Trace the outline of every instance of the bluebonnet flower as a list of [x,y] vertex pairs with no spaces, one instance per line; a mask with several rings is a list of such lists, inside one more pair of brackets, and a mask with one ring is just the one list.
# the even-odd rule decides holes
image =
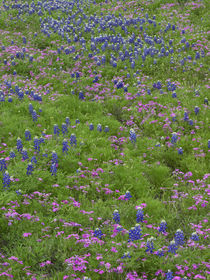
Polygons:
[[154,253],[152,252],[155,250],[153,241],[154,239],[154,237],[149,238],[147,239],[146,248],[147,246],[146,252]]
[[56,177],[57,171],[57,167],[56,163],[52,163],[51,168],[51,173],[52,177],[54,174]]
[[164,280],[173,280],[173,274],[169,269],[168,271],[165,276],[166,276],[166,279]]
[[62,145],[63,143],[63,145],[62,149],[63,153],[68,153],[68,141],[65,139],[64,138]]
[[191,236],[191,239],[194,241],[199,241],[199,237],[197,233],[198,232],[193,232]]
[[33,55],[30,55],[29,58],[29,62],[33,62]]
[[177,142],[178,138],[177,133],[175,132],[172,133],[171,143],[174,144]]
[[173,92],[172,94],[172,98],[177,98],[176,92]]
[[178,154],[182,155],[183,154],[183,150],[181,146],[178,150]]
[[66,133],[68,133],[67,124],[66,123],[62,123],[62,132],[64,136]]
[[96,228],[96,230],[94,232],[94,237],[96,237],[101,238],[103,234],[101,230],[102,229]]
[[90,280],[92,279],[86,276],[84,276],[82,280]]
[[104,131],[107,132],[109,132],[109,127],[107,126],[106,125]]
[[204,100],[204,104],[208,105],[208,98],[205,98]]
[[38,152],[39,154],[40,150],[40,144],[39,140],[37,136],[35,136],[34,139],[34,150]]
[[130,200],[131,196],[132,197],[129,191],[126,191],[125,196],[126,199]]
[[66,120],[65,120],[67,127],[70,126],[70,121],[69,117],[66,117]]
[[8,97],[8,102],[10,102],[10,104],[13,100],[11,96]]
[[188,124],[192,126],[193,124],[193,120],[191,118],[188,123],[190,123]]
[[27,128],[25,131],[25,137],[26,141],[30,141],[31,139],[31,134],[29,130]]
[[33,110],[32,115],[33,121],[36,122],[38,118],[37,114],[35,110]]
[[16,156],[13,150],[11,150],[10,153],[10,158],[15,158]]
[[60,129],[59,129],[57,124],[54,124],[54,134],[55,136],[59,136],[59,133]]
[[130,136],[129,138],[133,144],[134,143],[136,142],[136,134],[134,130],[132,129],[130,129]]
[[89,125],[89,129],[92,131],[94,128],[93,124],[92,123]]
[[21,195],[22,194],[20,189],[16,191],[17,195]]
[[184,121],[188,121],[189,119],[188,112],[186,110],[184,113]]
[[123,259],[126,258],[131,258],[130,253],[129,252],[125,252],[121,258]]
[[162,220],[159,227],[158,231],[161,232],[166,232],[167,224],[165,220]]
[[22,159],[25,160],[29,158],[28,156],[27,149],[23,148],[22,153]]
[[141,207],[139,207],[136,214],[136,219],[137,223],[142,222],[143,222],[144,218],[144,213]]
[[210,149],[210,138],[208,141],[208,149]]
[[2,171],[2,172],[7,169],[6,162],[4,158],[0,158],[0,171]]
[[97,131],[102,132],[102,128],[101,124],[98,124],[97,127]]
[[77,142],[75,134],[71,134],[70,139],[70,144],[71,146],[75,145],[76,147],[77,143]]
[[23,40],[23,44],[26,44],[26,37],[22,37]]
[[184,234],[182,230],[180,229],[178,229],[175,234],[175,238],[174,236],[175,242],[177,246],[182,245],[185,243],[184,240]]
[[35,156],[32,156],[31,161],[31,163],[33,163],[37,164],[37,160]]
[[123,230],[122,226],[118,225],[116,229],[117,229],[118,233],[119,232]]
[[136,224],[134,228],[133,226],[129,231],[129,238],[128,242],[129,242],[133,241],[138,240],[140,239],[142,234],[141,231],[142,231],[139,224]]
[[57,164],[58,162],[58,157],[56,152],[54,150],[52,153],[52,165],[53,163]]
[[17,140],[17,148],[18,152],[22,152],[23,147],[21,138],[18,137]]
[[172,254],[176,254],[176,250],[178,249],[176,246],[176,244],[174,240],[172,242],[171,240],[169,247],[168,248],[168,252],[171,252]]
[[157,256],[161,257],[164,256],[164,253],[162,249],[159,249],[157,252]]
[[113,217],[113,221],[114,219],[116,223],[120,223],[120,215],[118,210],[114,210]]
[[8,171],[4,171],[6,172],[3,174],[3,187],[6,188],[6,187],[9,188],[10,186],[10,181],[11,183],[10,177]]
[[194,111],[197,116],[199,112],[199,107],[197,106],[195,106]]
[[79,94],[79,99],[84,100],[84,95],[82,91],[80,91]]
[[32,163],[28,163],[27,169],[27,173],[25,174],[30,175],[31,175],[33,170],[34,170],[33,164]]
[[39,143],[42,144],[40,143],[45,143],[45,141],[43,137],[42,136],[39,138]]
[[29,107],[29,113],[32,114],[33,112],[33,106],[30,102]]
[[80,123],[79,119],[76,119],[75,123],[78,124]]

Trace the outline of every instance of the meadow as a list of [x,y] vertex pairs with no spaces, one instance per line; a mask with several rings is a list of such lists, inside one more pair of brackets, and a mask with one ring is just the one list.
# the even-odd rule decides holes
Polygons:
[[0,279],[102,280],[172,280],[209,279],[209,208],[208,203],[210,180],[210,164],[209,43],[209,0],[140,0],[136,1],[108,0],[0,0]]

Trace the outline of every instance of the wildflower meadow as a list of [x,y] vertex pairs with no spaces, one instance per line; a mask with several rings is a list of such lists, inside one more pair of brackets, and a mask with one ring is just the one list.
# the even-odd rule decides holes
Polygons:
[[210,37],[209,0],[103,0],[0,0],[0,279],[31,280],[51,279],[57,280],[171,280],[210,279],[209,246],[209,208],[208,204],[210,180],[210,146],[209,41]]

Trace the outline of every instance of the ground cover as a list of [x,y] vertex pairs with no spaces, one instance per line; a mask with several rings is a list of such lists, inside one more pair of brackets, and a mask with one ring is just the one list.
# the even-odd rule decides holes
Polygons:
[[24,1],[0,0],[0,210],[0,279],[73,279],[77,280],[154,279],[209,279],[208,246],[208,201],[210,176],[209,69],[209,34],[208,1],[177,1],[173,0],[137,1],[66,1],[62,0]]

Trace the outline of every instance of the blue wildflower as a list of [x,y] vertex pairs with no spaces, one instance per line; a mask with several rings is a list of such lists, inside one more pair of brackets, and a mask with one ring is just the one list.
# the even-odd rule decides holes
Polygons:
[[10,158],[15,158],[16,156],[13,150],[11,150],[10,153]]
[[186,110],[184,113],[184,121],[188,121],[189,119],[188,112]]
[[102,229],[96,228],[96,230],[94,232],[94,237],[96,237],[101,238],[103,235],[102,231],[100,230]]
[[147,239],[146,248],[147,246],[146,252],[148,252],[153,253],[153,252],[155,248],[154,247],[154,242],[153,244],[154,237],[149,238]]
[[4,158],[0,158],[0,171],[2,171],[2,172],[7,169],[6,162]]
[[10,186],[10,181],[11,183],[10,177],[8,171],[5,171],[4,175],[3,173],[3,187],[5,188],[9,188]]
[[70,121],[69,117],[66,117],[66,120],[65,120],[67,127],[70,126]]
[[208,98],[205,98],[204,100],[204,104],[207,105],[208,105]]
[[182,245],[185,243],[184,240],[184,234],[182,230],[180,229],[178,229],[175,234],[175,238],[174,236],[175,242],[177,246]]
[[56,177],[57,171],[57,167],[56,163],[52,163],[51,168],[51,173],[52,177],[54,174]]
[[107,126],[106,125],[104,130],[106,133],[109,132],[109,127]]
[[129,191],[126,191],[125,195],[125,199],[131,200],[129,199],[132,197]]
[[66,123],[62,123],[62,131],[63,135],[67,134],[68,132],[67,124]]
[[165,220],[162,220],[159,227],[158,231],[160,232],[164,232],[162,233],[166,232],[167,224]]
[[22,152],[23,147],[21,138],[18,137],[17,140],[17,148],[18,152]]
[[60,129],[59,129],[57,124],[54,124],[54,134],[55,136],[59,136],[59,133]]
[[157,252],[157,256],[161,257],[164,256],[164,253],[162,249],[159,249]]
[[63,148],[62,149],[63,153],[68,153],[68,141],[65,139],[64,138],[62,145],[63,143]]
[[75,134],[71,134],[70,139],[70,144],[71,146],[75,145],[76,147],[77,143],[77,142]]
[[178,138],[177,133],[175,132],[172,133],[171,143],[174,144],[177,142]]
[[210,138],[208,141],[208,149],[210,149]]
[[102,128],[101,124],[98,124],[97,127],[97,131],[102,132]]
[[199,237],[197,233],[198,232],[193,232],[191,236],[191,239],[194,241],[199,241]]
[[144,212],[140,206],[139,209],[137,211],[136,215],[136,219],[137,223],[142,222],[143,222],[144,218]]
[[166,279],[164,280],[173,280],[173,274],[169,269],[168,271],[165,276],[166,276]]
[[178,150],[178,154],[182,155],[183,154],[183,150],[181,146]]
[[133,226],[129,231],[129,238],[128,242],[129,242],[133,241],[138,240],[140,239],[142,234],[141,231],[142,231],[139,224],[136,224],[134,228]]
[[33,163],[37,164],[37,160],[35,156],[32,156],[31,161],[31,163]]
[[22,153],[22,159],[25,160],[29,158],[28,156],[27,149],[23,148],[21,155]]
[[29,107],[29,113],[32,114],[33,112],[33,106],[30,102]]
[[56,152],[54,150],[52,153],[52,165],[53,163],[57,164],[58,162],[58,157]]
[[28,163],[27,169],[27,173],[25,174],[30,175],[31,175],[33,170],[34,170],[33,164],[32,163]]
[[31,139],[31,134],[29,130],[27,128],[25,131],[25,137],[26,141],[30,141]]
[[34,150],[38,152],[39,154],[40,150],[40,144],[39,140],[37,136],[35,136],[34,139]]
[[33,121],[36,122],[38,118],[37,114],[35,110],[33,110],[32,115]]
[[113,221],[114,219],[116,223],[120,223],[120,215],[118,210],[114,210],[113,217]]
[[188,124],[192,126],[193,124],[193,120],[191,118],[188,123],[190,123]]
[[168,248],[168,252],[171,252],[172,254],[176,254],[176,250],[178,249],[176,246],[176,244],[174,240],[172,242],[171,240],[169,247]]
[[195,106],[194,111],[197,116],[199,112],[199,110],[200,110],[198,106]]
[[76,119],[75,123],[78,124],[80,123],[79,119]]
[[92,131],[94,128],[93,124],[92,123],[89,125],[89,129]]
[[84,96],[83,92],[81,90],[79,93],[79,99],[84,100],[85,97]]
[[131,258],[130,253],[129,252],[125,252],[121,258],[123,259],[126,258]]
[[129,138],[133,144],[134,143],[136,142],[136,134],[134,130],[132,129],[130,129],[130,134],[129,132],[130,136]]

